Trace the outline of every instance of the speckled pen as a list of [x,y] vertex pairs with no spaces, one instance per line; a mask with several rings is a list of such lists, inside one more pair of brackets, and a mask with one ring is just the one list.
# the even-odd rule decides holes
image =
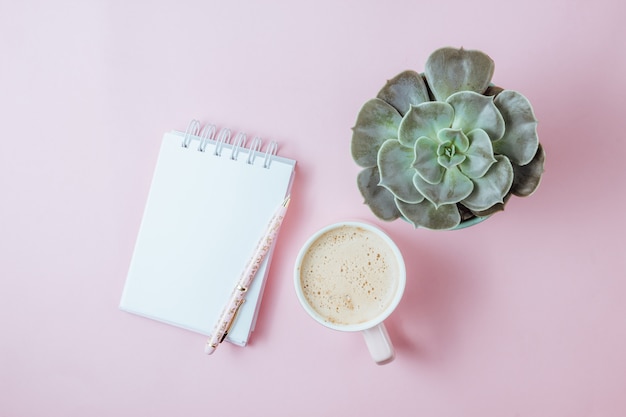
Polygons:
[[213,332],[207,341],[205,347],[205,353],[212,354],[220,343],[224,341],[228,333],[236,318],[238,310],[245,301],[245,295],[267,253],[268,253],[277,235],[285,215],[290,199],[288,195],[271,219],[263,236],[260,240],[254,252],[243,271],[238,282],[215,327]]

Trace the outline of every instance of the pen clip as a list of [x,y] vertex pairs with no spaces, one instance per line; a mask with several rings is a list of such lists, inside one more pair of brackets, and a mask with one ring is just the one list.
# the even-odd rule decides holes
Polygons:
[[224,333],[219,341],[219,343],[221,343],[225,340],[236,320],[241,307],[245,301],[244,297],[239,302],[236,308],[235,312],[231,321]]

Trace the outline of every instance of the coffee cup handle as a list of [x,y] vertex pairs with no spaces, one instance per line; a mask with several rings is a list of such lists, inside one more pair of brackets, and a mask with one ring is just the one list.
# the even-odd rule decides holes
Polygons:
[[381,323],[376,326],[362,331],[368,349],[372,358],[377,364],[382,365],[393,361],[395,356],[395,352],[384,323]]

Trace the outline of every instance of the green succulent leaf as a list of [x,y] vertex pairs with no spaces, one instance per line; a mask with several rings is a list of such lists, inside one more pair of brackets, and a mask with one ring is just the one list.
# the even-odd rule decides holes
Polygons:
[[367,168],[376,166],[378,152],[382,143],[388,139],[397,139],[398,135],[398,130],[402,117],[395,108],[383,100],[376,98],[365,103],[359,112],[353,132],[351,144],[351,151],[353,159],[359,166]]
[[449,169],[455,167],[463,162],[467,157],[462,153],[456,153],[454,145],[450,142],[446,142],[439,145],[437,163],[446,169]]
[[460,165],[461,171],[470,178],[478,178],[483,176],[487,171],[496,161],[493,154],[492,143],[487,133],[480,129],[475,129],[468,133],[467,137],[468,137],[470,144],[466,152],[467,159]]
[[485,210],[472,212],[477,216],[480,217],[485,217],[490,216],[498,212],[503,211],[504,211],[505,203],[497,203]]
[[439,140],[443,143],[448,142],[454,145],[455,149],[463,153],[467,151],[470,143],[467,137],[461,129],[444,128],[438,132],[438,136]]
[[383,143],[378,154],[378,163],[380,178],[379,184],[389,190],[396,198],[409,203],[416,203],[422,201],[424,198],[414,186],[412,180],[416,172],[413,166],[414,156],[414,149],[403,146],[398,140],[390,139]]
[[421,194],[422,194],[437,207],[448,204],[454,204],[461,201],[469,196],[472,192],[474,185],[471,180],[464,175],[457,166],[445,170],[442,180],[439,184],[431,184],[423,180],[419,174],[416,174],[413,179],[414,184]]
[[544,170],[545,153],[542,146],[539,145],[537,153],[530,163],[523,166],[513,164],[514,175],[515,173],[513,184],[511,188],[511,192],[516,195],[522,197],[529,196],[535,191],[539,184]]
[[505,131],[505,125],[504,120],[497,107],[495,106],[493,97],[486,96],[473,92],[465,91],[454,94],[448,98],[447,102],[453,107],[455,114],[452,128],[462,130],[466,133],[478,128],[484,130],[489,136],[492,141],[502,138]]
[[377,167],[363,169],[357,176],[357,184],[366,204],[370,207],[371,211],[379,218],[386,221],[391,221],[399,218],[401,214],[396,205],[394,197],[390,191],[384,187],[378,186],[380,179],[379,172]]
[[521,94],[515,91],[509,90],[503,90],[495,99],[494,103],[502,115],[506,126],[506,131],[501,139],[493,143],[496,152],[507,156],[514,163],[518,165],[524,165],[530,162],[537,152],[539,144],[537,133],[537,122],[530,102]]
[[496,162],[489,169],[485,175],[479,178],[473,179],[474,187],[472,193],[460,202],[472,211],[483,211],[493,206],[498,203],[503,203],[504,198],[510,189],[513,182],[513,178],[514,174],[512,165],[508,158],[502,155],[496,155]]
[[416,227],[421,227],[433,230],[447,230],[455,228],[460,224],[461,218],[456,205],[452,204],[443,205],[439,207],[435,207],[429,200],[425,200],[416,204],[411,204],[398,201],[396,203],[402,215]]
[[471,211],[473,214],[479,217],[487,217],[498,212],[503,211],[507,202],[510,198],[511,197],[511,193],[507,193],[507,194],[504,198],[502,203],[497,203],[485,210],[477,211]]
[[436,140],[438,131],[444,128],[450,127],[454,117],[454,110],[449,104],[441,102],[427,102],[415,106],[411,106],[410,110],[404,116],[399,126],[398,138],[403,145],[413,147],[418,139],[423,136]]
[[446,128],[438,132],[438,137],[441,142],[437,150],[438,159],[437,160],[438,164],[447,169],[454,167],[462,163],[466,158],[464,152],[469,148],[469,141],[465,134],[459,129],[454,129]]
[[425,76],[428,84],[437,101],[446,101],[451,95],[460,91],[472,91],[481,94],[485,92],[491,81],[495,67],[493,60],[481,51],[449,48],[450,47],[437,50],[431,54],[426,63],[425,70]]
[[[414,167],[423,180],[431,184],[437,184],[442,180],[445,170],[437,161],[437,155],[439,144],[436,140],[423,136],[418,139],[415,145],[414,159],[415,157]],[[413,182],[411,179],[411,186],[413,186]]]
[[397,110],[403,116],[407,113],[412,105],[416,105],[430,100],[427,88],[421,75],[414,71],[407,70],[401,73],[387,82],[378,94],[377,97],[387,102]]

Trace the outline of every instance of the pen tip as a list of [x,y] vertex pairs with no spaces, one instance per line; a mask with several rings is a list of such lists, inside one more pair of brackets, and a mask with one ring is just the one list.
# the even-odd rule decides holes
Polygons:
[[211,355],[215,350],[215,347],[212,345],[208,343],[205,346],[205,352],[207,355]]
[[285,199],[282,205],[283,207],[287,207],[289,205],[290,199],[290,195],[288,195]]

